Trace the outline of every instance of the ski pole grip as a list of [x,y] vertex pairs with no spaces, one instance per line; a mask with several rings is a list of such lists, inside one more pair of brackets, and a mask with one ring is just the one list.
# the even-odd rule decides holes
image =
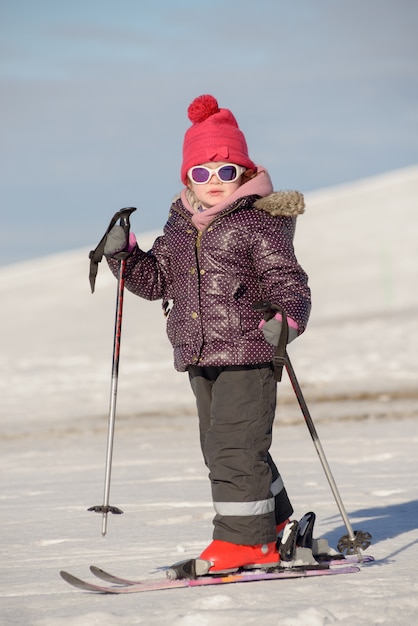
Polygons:
[[[137,209],[134,207],[128,207],[123,209],[119,212],[120,220],[120,225],[123,229],[125,233],[127,242],[129,240],[130,226],[130,215]],[[114,255],[114,258],[121,260],[125,260],[131,255],[131,251],[122,251]]]
[[130,215],[137,209],[134,207],[128,207],[126,208],[121,210],[120,213],[120,224],[124,230],[127,236],[129,236],[130,228]]
[[257,301],[253,303],[253,309],[257,311],[262,312],[265,321],[268,321],[274,317],[276,313],[277,309],[275,311],[272,307],[271,302],[266,300],[261,300],[263,301]]
[[287,357],[286,352],[286,348],[288,340],[288,326],[287,317],[282,308],[277,305],[273,305],[270,301],[266,300],[258,301],[253,303],[253,309],[263,313],[264,320],[268,321],[276,316],[277,311],[281,313],[282,321],[282,326],[273,361],[275,378],[279,383],[281,381],[283,368],[285,366]]

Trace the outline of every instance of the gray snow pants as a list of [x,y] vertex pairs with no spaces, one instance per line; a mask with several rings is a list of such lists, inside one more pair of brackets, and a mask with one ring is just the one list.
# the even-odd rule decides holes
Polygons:
[[196,398],[199,420],[201,446],[205,462],[209,470],[215,514],[213,538],[243,545],[254,545],[276,541],[276,526],[292,515],[293,510],[278,470],[269,453],[276,405],[276,391],[277,387],[271,363],[261,365],[209,367],[190,366],[188,370],[191,386]]

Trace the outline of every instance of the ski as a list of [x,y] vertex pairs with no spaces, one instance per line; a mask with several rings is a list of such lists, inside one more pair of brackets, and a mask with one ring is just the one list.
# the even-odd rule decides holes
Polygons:
[[[143,581],[135,579],[127,579],[110,573],[102,568],[92,565],[90,567],[91,573],[99,579],[112,584],[121,585],[129,585],[142,584]],[[364,564],[374,561],[374,557],[369,555],[363,555],[361,561],[357,555],[350,555],[346,557],[332,559],[321,562],[326,565],[334,567],[338,566]]]
[[125,585],[131,585],[138,584],[142,581],[136,580],[123,578],[108,572],[101,568],[94,565],[91,565],[89,569],[94,576],[100,580],[114,584]]
[[177,588],[181,588],[261,581],[313,577],[356,573],[360,571],[360,566],[352,564],[334,567],[326,565],[308,569],[282,568],[269,571],[258,570],[254,571],[249,570],[221,576],[210,575],[198,577],[194,579],[187,578],[179,579],[160,578],[155,580],[147,579],[133,583],[114,586],[100,585],[83,580],[65,571],[60,572],[61,577],[69,584],[84,591],[106,594],[120,594],[137,593]]

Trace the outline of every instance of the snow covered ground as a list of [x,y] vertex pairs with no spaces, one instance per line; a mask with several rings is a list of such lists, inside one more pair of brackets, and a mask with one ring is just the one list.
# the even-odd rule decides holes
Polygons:
[[[102,502],[116,283],[103,262],[94,295],[89,292],[87,249],[0,268],[1,313],[2,317],[0,367],[1,405],[0,465],[3,485],[0,497],[1,525],[0,624],[29,626],[158,625],[193,626],[231,625],[304,626],[387,624],[393,626],[415,624],[418,616],[418,491],[417,487],[418,347],[417,330],[418,308],[418,171],[417,167],[307,195],[307,213],[299,219],[295,244],[300,261],[310,275],[314,306],[307,333],[288,350],[353,526],[373,533],[373,543],[368,551],[378,560],[357,575],[159,592],[117,597],[89,595],[68,587],[59,577],[60,568],[88,578],[88,565],[93,563],[125,576],[159,576],[158,567],[199,553],[211,539],[212,508],[208,482],[198,446],[194,404],[185,375],[174,372],[159,303],[146,303],[126,293],[124,315],[111,502],[125,511],[123,516],[110,516],[107,537],[101,537],[101,516],[85,510]],[[294,504],[296,517],[311,509],[317,512],[317,533],[334,544],[346,532],[287,379],[280,386],[273,450]],[[141,235],[141,206],[131,221],[143,247],[148,247],[154,234]],[[98,230],[98,241],[111,216],[105,214]]]

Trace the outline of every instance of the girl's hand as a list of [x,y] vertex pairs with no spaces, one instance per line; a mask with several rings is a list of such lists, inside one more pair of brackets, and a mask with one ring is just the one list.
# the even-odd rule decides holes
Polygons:
[[[268,321],[262,320],[258,327],[263,333],[265,340],[271,345],[277,347],[282,328],[282,317],[280,313],[276,313],[276,315]],[[288,324],[288,343],[292,342],[298,335],[298,324],[291,318],[287,318]]]
[[107,257],[112,257],[123,251],[132,252],[136,245],[136,238],[134,233],[130,232],[128,237],[123,227],[119,225],[115,225],[108,234],[104,250],[104,255]]

